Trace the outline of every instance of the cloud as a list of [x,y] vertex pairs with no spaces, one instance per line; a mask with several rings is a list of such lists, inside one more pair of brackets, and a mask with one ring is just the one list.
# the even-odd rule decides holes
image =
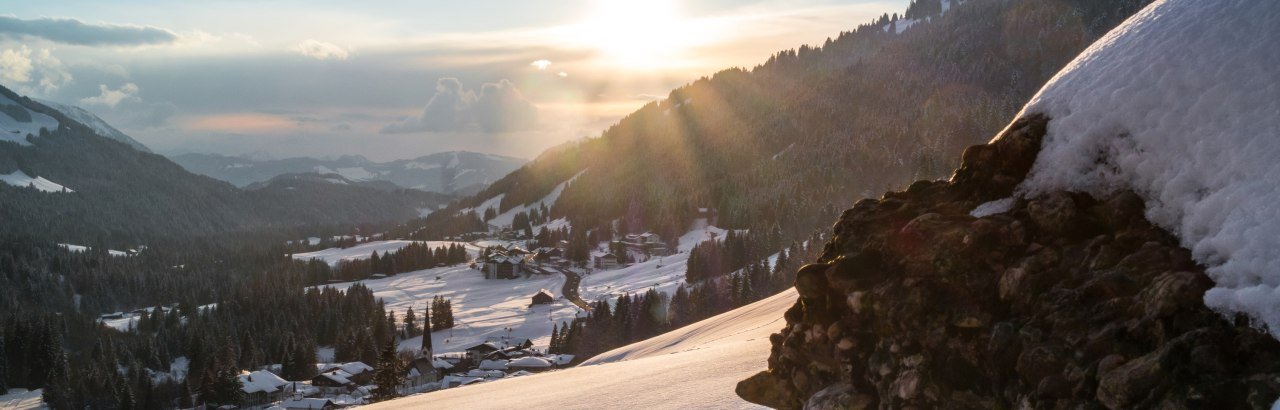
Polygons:
[[532,62],[530,65],[536,67],[540,70],[544,70],[549,67],[553,63],[549,60],[544,59],[540,59]]
[[345,60],[349,57],[349,52],[340,46],[330,43],[320,41],[313,39],[309,39],[291,47],[291,50],[304,56],[322,60],[330,59]]
[[139,102],[140,98],[136,96],[139,90],[138,86],[133,83],[126,83],[116,90],[110,90],[106,84],[99,84],[100,95],[91,97],[82,98],[80,102],[84,104],[97,105],[104,105],[113,108],[121,102],[127,100]]
[[510,81],[504,79],[497,83],[489,83],[482,86],[480,96],[472,108],[476,120],[482,129],[488,132],[505,132],[532,129],[537,125],[537,108],[526,100]]
[[101,24],[88,24],[75,19],[39,18],[41,19],[24,20],[9,16],[0,16],[0,35],[21,38],[42,38],[47,40],[66,44],[92,46],[135,46],[173,43],[179,39],[178,35],[166,29],[148,26]]
[[53,56],[50,49],[41,49],[33,54],[32,50],[25,45],[17,49],[6,49],[0,52],[0,81],[17,88],[25,94],[34,93],[50,94],[71,81],[72,77],[60,60]]
[[437,80],[435,92],[419,116],[406,118],[382,128],[381,132],[386,134],[416,132],[481,131],[491,133],[507,132],[534,129],[537,125],[537,107],[527,101],[513,83],[505,79],[495,83],[482,84],[479,97],[474,91],[465,89],[460,81],[455,78],[442,78]]
[[351,131],[353,128],[351,124],[346,122],[340,122],[329,127],[330,131],[341,132]]

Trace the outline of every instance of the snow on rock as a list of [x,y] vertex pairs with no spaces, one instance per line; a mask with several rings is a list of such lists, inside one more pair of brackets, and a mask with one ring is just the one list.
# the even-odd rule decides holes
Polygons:
[[51,132],[57,130],[60,122],[50,116],[30,110],[4,95],[0,95],[0,142],[12,142],[21,145],[31,145],[26,139],[28,135],[39,136],[41,128]]
[[0,174],[0,180],[10,185],[20,187],[32,187],[43,192],[75,192],[61,185],[39,176],[32,177],[19,170],[6,174]]
[[774,296],[641,342],[615,349],[589,360],[583,365],[569,369],[493,381],[460,389],[450,389],[374,404],[371,408],[409,408],[429,405],[438,408],[552,408],[575,409],[621,408],[667,409],[710,408],[724,409],[761,408],[738,397],[733,391],[738,381],[765,369],[770,347],[768,336],[783,326],[782,313],[795,302],[796,292],[792,289]]
[[[319,259],[331,265],[336,265],[340,262],[368,259],[375,250],[380,254],[388,252],[394,252],[415,242],[407,240],[389,240],[362,243],[348,248],[332,248],[311,252],[294,254],[293,259],[304,260]],[[454,244],[463,244],[471,254],[478,253],[478,248],[462,242],[440,241],[415,241],[433,248],[448,246]]]
[[1102,38],[1061,71],[1025,107],[1022,115],[1045,114],[1050,118],[1041,153],[1019,193],[1027,197],[1055,190],[1081,191],[1099,195],[1130,188],[1147,200],[1147,218],[1176,234],[1197,260],[1206,265],[1217,286],[1205,294],[1206,305],[1221,312],[1245,312],[1280,336],[1280,205],[1280,161],[1280,39],[1280,2],[1247,0],[1198,1],[1172,0],[1153,3]]

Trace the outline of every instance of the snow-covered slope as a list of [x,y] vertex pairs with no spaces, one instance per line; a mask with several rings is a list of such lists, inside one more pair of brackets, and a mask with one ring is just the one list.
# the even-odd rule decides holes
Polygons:
[[36,100],[39,102],[62,113],[71,119],[81,123],[91,128],[100,136],[122,142],[140,151],[147,152],[151,152],[146,146],[115,128],[91,112],[78,106],[63,104],[45,100]]
[[1047,135],[1034,168],[1020,190],[1023,196],[1061,189],[1101,194],[1131,188],[1147,200],[1147,218],[1178,235],[1197,261],[1206,264],[1217,285],[1204,296],[1208,306],[1223,312],[1245,312],[1268,326],[1274,335],[1280,335],[1280,204],[1280,105],[1280,2],[1249,0],[1168,0],[1154,3],[1094,44],[1057,75],[1026,107],[1022,115],[1043,114],[1050,118]]
[[21,171],[15,171],[7,174],[0,174],[0,180],[10,185],[20,187],[33,187],[38,190],[45,192],[74,192],[61,185],[42,177],[32,177]]
[[[569,179],[559,184],[546,196],[535,202],[514,207],[486,222],[491,225],[500,226],[510,226],[514,220],[516,214],[536,209],[542,206],[551,207],[559,197],[565,188],[586,171],[584,170],[579,172]],[[497,202],[490,200],[485,203],[492,207],[497,205],[506,194],[502,194],[497,197]],[[479,208],[481,213],[488,208]]]
[[30,110],[7,96],[0,94],[0,142],[6,141],[16,143],[20,145],[29,145],[26,139],[28,135],[39,136],[41,128],[52,132],[58,128],[59,122],[51,116]]
[[770,347],[768,337],[783,326],[782,313],[794,303],[797,296],[793,288],[780,294],[647,340],[607,352],[575,368],[439,391],[376,404],[370,408],[411,408],[416,407],[485,409],[492,408],[544,408],[577,409],[622,408],[665,409],[714,408],[718,409],[761,408],[739,398],[734,392],[737,382],[766,368],[766,360]]

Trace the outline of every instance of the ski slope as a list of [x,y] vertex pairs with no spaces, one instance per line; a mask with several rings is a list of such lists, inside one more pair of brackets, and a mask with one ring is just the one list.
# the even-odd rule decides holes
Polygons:
[[40,191],[53,193],[64,192],[75,192],[59,184],[42,177],[32,177],[19,170],[6,174],[0,174],[0,181],[16,187],[32,187]]
[[785,326],[782,315],[796,300],[797,295],[793,288],[777,295],[644,341],[619,348],[600,355],[575,368],[489,382],[456,389],[448,389],[376,404],[369,408],[452,408],[485,409],[535,408],[580,409],[680,409],[701,408],[734,409],[762,407],[741,400],[734,392],[737,382],[765,369],[770,348],[769,335]]
[[[482,272],[460,265],[403,273],[385,278],[360,281],[374,292],[375,297],[383,300],[389,310],[394,310],[400,321],[409,307],[413,307],[420,319],[424,308],[429,307],[433,296],[437,295],[451,299],[456,327],[432,333],[435,353],[461,352],[466,348],[487,341],[508,341],[515,344],[530,338],[535,345],[544,346],[548,344],[553,324],[570,321],[580,310],[562,297],[561,291],[566,279],[563,275],[534,275],[530,278],[510,279],[485,279]],[[531,297],[542,289],[547,289],[558,298],[553,304],[530,307]],[[415,350],[421,345],[421,337],[403,340],[400,345],[401,350]],[[344,291],[356,282],[327,285]]]

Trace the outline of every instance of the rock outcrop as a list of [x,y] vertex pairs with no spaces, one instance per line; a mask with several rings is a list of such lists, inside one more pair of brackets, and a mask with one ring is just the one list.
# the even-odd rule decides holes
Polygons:
[[1018,120],[990,144],[971,147],[964,153],[962,166],[949,181],[918,181],[903,191],[860,201],[842,215],[821,259],[800,269],[795,284],[801,298],[785,314],[786,328],[773,336],[768,370],[739,383],[737,393],[747,400],[777,408],[1267,408],[1280,396],[1280,343],[1242,317],[1226,318],[1204,306],[1202,295],[1214,284],[1174,236],[1145,220],[1143,199],[1130,191],[1103,198],[1069,192],[1055,192],[1028,199],[1008,199],[1007,210],[983,217],[970,216],[976,206],[1010,197],[1036,159],[1049,119],[1036,115]]

